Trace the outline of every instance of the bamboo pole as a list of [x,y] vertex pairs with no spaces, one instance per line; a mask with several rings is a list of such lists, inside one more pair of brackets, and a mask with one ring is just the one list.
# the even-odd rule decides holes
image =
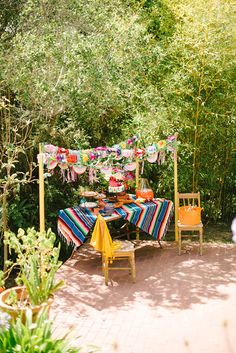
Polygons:
[[135,173],[136,185],[136,190],[138,188],[139,182],[139,160],[140,159],[136,158],[136,169]]
[[[4,187],[3,195],[2,206],[2,218],[3,232],[3,236],[5,236],[5,232],[7,231],[7,189],[6,191]],[[4,243],[4,256],[3,258],[4,262],[3,267],[4,265],[4,273],[5,273],[7,269],[6,262],[8,259],[8,245]]]
[[39,214],[40,232],[44,232],[45,230],[45,214],[44,195],[44,170],[43,161],[42,146],[43,145],[39,144],[39,154],[38,158],[39,170]]
[[[175,219],[175,241],[178,241],[178,167],[177,162],[178,164],[177,157],[177,149],[174,154],[174,201]],[[177,136],[176,134],[176,138],[177,140]]]

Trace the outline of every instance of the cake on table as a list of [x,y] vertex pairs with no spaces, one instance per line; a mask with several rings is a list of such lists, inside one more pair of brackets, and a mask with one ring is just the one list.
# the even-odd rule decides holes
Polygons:
[[111,193],[120,193],[124,191],[125,189],[124,181],[123,180],[123,176],[121,175],[117,175],[115,176],[111,176],[109,180],[108,192]]
[[124,191],[125,189],[124,185],[116,186],[111,186],[109,185],[108,189],[109,193],[119,193]]

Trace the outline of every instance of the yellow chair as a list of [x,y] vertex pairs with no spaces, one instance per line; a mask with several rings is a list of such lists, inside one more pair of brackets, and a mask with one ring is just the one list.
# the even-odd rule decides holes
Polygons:
[[[178,193],[178,243],[179,255],[181,255],[182,238],[187,237],[199,237],[199,241],[200,245],[199,250],[200,255],[202,255],[203,239],[203,225],[201,221],[200,195],[199,191],[198,193]],[[188,232],[188,234],[185,233]]]
[[[104,274],[105,280],[105,284],[108,285],[109,275],[109,270],[128,270],[132,276],[133,282],[135,282],[136,276],[135,259],[134,246],[131,242],[127,241],[117,241],[113,242],[108,228],[105,220],[100,214],[97,219],[90,243],[94,248],[102,253],[102,269]],[[111,266],[115,260],[127,260],[129,265],[128,267],[115,267]]]

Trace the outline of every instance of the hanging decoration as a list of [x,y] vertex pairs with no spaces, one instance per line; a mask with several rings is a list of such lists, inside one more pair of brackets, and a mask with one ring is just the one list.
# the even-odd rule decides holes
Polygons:
[[60,168],[63,180],[71,181],[75,181],[78,175],[83,174],[88,168],[89,172],[89,178],[90,184],[96,180],[96,171],[100,171],[109,177],[114,173],[130,173],[136,169],[136,160],[142,162],[142,173],[143,171],[145,161],[152,163],[156,163],[159,165],[165,162],[166,153],[170,152],[173,156],[177,147],[176,135],[171,135],[165,140],[161,140],[153,144],[146,147],[140,147],[138,141],[138,137],[134,136],[125,142],[122,142],[111,147],[104,146],[83,150],[75,150],[67,149],[49,144],[42,145],[43,161],[48,171],[47,175],[53,172],[56,167]]

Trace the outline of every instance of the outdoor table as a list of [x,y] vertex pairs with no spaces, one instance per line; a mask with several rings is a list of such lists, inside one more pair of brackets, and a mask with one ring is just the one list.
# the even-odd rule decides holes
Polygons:
[[[123,219],[134,225],[146,233],[152,235],[154,239],[160,241],[167,231],[173,212],[173,202],[170,200],[157,198],[143,203],[137,203],[135,202],[129,204],[125,204],[118,208],[116,208],[111,216],[104,216],[104,218],[107,222],[122,218]],[[75,246],[80,246],[86,239],[86,237],[95,224],[97,217],[90,209],[78,206],[67,208],[59,211],[58,216],[58,233],[69,245],[69,243]],[[133,196],[134,202],[136,197]],[[101,215],[102,211],[100,211]]]

